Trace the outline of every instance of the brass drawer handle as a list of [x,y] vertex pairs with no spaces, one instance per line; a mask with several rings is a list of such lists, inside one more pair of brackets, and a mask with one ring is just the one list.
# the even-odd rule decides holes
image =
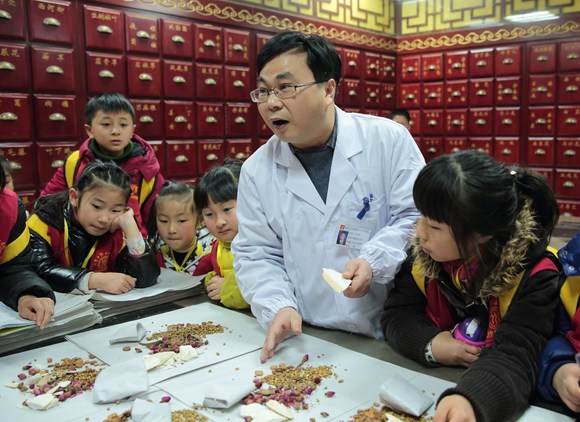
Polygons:
[[138,30],[136,34],[137,37],[143,39],[150,39],[150,37],[149,33],[143,30]]
[[153,79],[152,75],[151,75],[147,73],[142,73],[138,75],[139,79],[139,80],[144,81],[152,81]]
[[429,65],[427,68],[428,71],[433,71],[437,69],[436,65]]
[[569,60],[574,60],[578,59],[578,54],[576,53],[569,53],[566,58]]
[[578,87],[574,85],[571,85],[567,86],[565,90],[568,92],[574,92],[578,91]]
[[572,157],[576,155],[576,151],[571,149],[568,149],[564,151],[564,155],[567,156]]
[[43,21],[43,24],[47,26],[51,26],[60,27],[61,25],[60,21],[58,19],[51,17],[47,18],[46,17]]
[[375,92],[370,92],[369,95],[370,98],[375,98],[379,95]]
[[451,152],[454,153],[456,153],[462,150],[458,147],[453,147],[455,148],[452,148]]
[[549,56],[543,55],[539,55],[536,59],[536,61],[541,62],[547,62],[549,58],[547,57]]
[[186,123],[187,121],[186,117],[179,115],[174,118],[174,122],[179,123]]
[[10,164],[11,169],[16,170],[21,170],[23,165],[15,161],[11,161]]
[[241,152],[240,152],[235,155],[235,158],[239,160],[243,160],[243,159],[247,158],[247,155]]
[[209,40],[209,39],[204,41],[204,46],[209,47],[215,48],[216,46],[215,42],[213,40]]
[[536,88],[536,91],[539,92],[543,93],[548,92],[548,88],[544,86],[540,86]]
[[463,67],[463,65],[459,62],[454,62],[451,67],[454,69],[459,69]]
[[350,67],[354,67],[352,68],[356,67],[356,61],[352,60],[351,59],[348,63],[349,68]]
[[542,118],[539,118],[535,120],[535,123],[539,125],[543,125],[547,124],[547,123],[546,119]]
[[140,117],[139,120],[141,123],[153,123],[154,121],[154,120],[151,116],[147,115],[144,115]]
[[509,65],[513,64],[513,59],[511,58],[506,58],[501,62],[504,64]]
[[542,156],[546,155],[546,151],[544,149],[540,148],[539,148],[534,151],[534,155],[541,156]]
[[477,125],[484,125],[486,124],[486,120],[482,118],[478,119],[477,119],[475,123]]
[[437,121],[433,119],[431,120],[429,120],[428,123],[429,126],[435,126],[437,125]]
[[416,69],[412,66],[410,66],[406,68],[406,72],[409,73],[413,73],[415,70]]
[[511,119],[507,118],[506,118],[502,120],[502,124],[505,125],[512,125],[513,121]]
[[385,70],[388,72],[392,72],[393,68],[391,66],[387,66]]
[[177,84],[182,84],[186,83],[186,79],[182,76],[174,76],[173,78],[173,82]]
[[433,154],[437,153],[437,149],[435,147],[430,147],[427,151],[429,154]]
[[113,34],[113,29],[106,25],[99,25],[97,28],[97,32],[107,34]]
[[476,63],[477,68],[478,67],[485,67],[487,64],[485,60],[481,60]]
[[486,95],[486,91],[482,89],[481,89],[477,91],[476,90],[476,95],[479,96],[484,96]]
[[391,99],[393,97],[391,93],[387,93],[385,96],[386,99]]
[[432,99],[433,99],[438,97],[438,94],[434,92],[430,93],[429,93],[428,97]]
[[462,123],[461,120],[457,119],[453,119],[455,120],[452,120],[451,125],[456,126],[461,126]]
[[104,78],[108,78],[112,79],[114,78],[114,74],[111,71],[107,70],[101,70],[99,73],[99,77]]
[[369,65],[369,69],[371,70],[375,70],[377,67],[378,66],[374,63],[372,63]]
[[568,117],[570,118],[565,119],[565,123],[568,124],[575,124],[577,123],[577,119],[572,117]]
[[218,123],[218,120],[213,116],[208,116],[207,118],[206,116],[205,122],[209,124],[214,124]]
[[406,99],[410,100],[414,100],[415,98],[414,94],[408,94],[406,97]]
[[246,121],[244,117],[240,116],[239,116],[235,118],[234,121],[237,124],[242,124],[246,123]]
[[355,90],[349,90],[348,95],[352,97],[355,97],[357,94]]
[[563,187],[568,188],[574,188],[575,186],[574,182],[570,181],[565,181],[562,185]]
[[0,114],[0,120],[5,121],[14,121],[18,120],[18,116],[13,113],[9,112],[2,112],[4,113]]
[[65,116],[63,114],[59,113],[54,113],[49,116],[49,120],[52,121],[65,121],[67,120]]
[[4,10],[0,10],[0,18],[8,20],[10,20],[12,19],[12,15],[8,12]]
[[64,70],[59,66],[55,65],[52,65],[46,68],[46,72],[50,74],[64,74]]
[[508,148],[504,148],[501,153],[503,154],[501,155],[511,155],[512,153],[512,151]]
[[7,61],[3,61],[1,62],[0,63],[0,70],[8,70],[12,71],[16,69],[16,67],[11,63]]
[[211,153],[206,156],[206,160],[209,161],[214,161],[218,160],[218,156],[215,154]]
[[57,168],[62,167],[64,164],[64,160],[56,160],[51,163],[51,167],[56,169]]
[[506,95],[510,95],[513,94],[513,90],[510,88],[505,88],[504,90],[503,88],[502,94]]
[[233,82],[233,86],[236,87],[243,87],[245,86],[243,82],[244,81],[238,80],[237,80]]
[[461,96],[461,92],[459,91],[453,91],[451,94],[452,97],[459,97]]
[[189,161],[186,155],[181,154],[176,156],[175,159],[176,162],[181,163],[187,162]]
[[177,44],[183,44],[185,43],[185,39],[181,36],[179,35],[175,35],[173,36],[172,37],[172,41]]
[[244,51],[244,47],[241,44],[237,43],[233,45],[232,48],[235,51]]
[[217,83],[215,79],[211,78],[206,78],[204,82],[206,86],[212,86],[217,85]]

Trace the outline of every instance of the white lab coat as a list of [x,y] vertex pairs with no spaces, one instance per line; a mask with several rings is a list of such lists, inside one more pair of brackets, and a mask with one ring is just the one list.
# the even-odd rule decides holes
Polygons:
[[[236,277],[241,292],[260,324],[266,328],[279,310],[285,307],[295,307],[306,322],[319,326],[361,333],[382,339],[380,317],[390,282],[407,256],[406,252],[418,213],[412,198],[412,187],[418,173],[426,163],[408,131],[403,126],[384,118],[345,112],[337,108],[337,137],[331,170],[326,205],[322,200],[306,172],[287,144],[274,136],[244,163],[240,177],[237,202],[238,234],[232,244]],[[366,259],[373,270],[373,282],[369,293],[361,298],[349,298],[335,292],[322,279],[322,268],[332,268],[342,273],[346,262],[357,257]],[[371,238],[360,248],[349,248],[336,244],[339,225],[355,220],[363,205],[362,199],[372,193],[375,199],[362,220]]]

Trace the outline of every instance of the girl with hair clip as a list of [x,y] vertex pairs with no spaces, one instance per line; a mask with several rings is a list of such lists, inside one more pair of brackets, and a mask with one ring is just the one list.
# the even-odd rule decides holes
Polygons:
[[136,287],[141,288],[155,284],[160,271],[153,254],[144,240],[135,221],[133,209],[127,206],[131,193],[130,176],[114,162],[96,161],[87,165],[73,188],[63,192],[40,197],[35,204],[33,214],[27,222],[32,234],[32,247],[40,262],[37,272],[58,292],[70,292],[76,288],[86,293],[92,290],[100,290],[114,294],[124,293]]
[[411,254],[395,278],[394,285],[385,304],[381,322],[387,341],[402,354],[429,367],[440,365],[467,367],[457,385],[443,393],[439,398],[434,421],[494,421],[514,419],[525,410],[535,386],[540,353],[552,333],[558,294],[560,267],[554,254],[546,250],[559,215],[556,199],[542,175],[523,168],[507,166],[478,151],[464,151],[451,155],[441,156],[428,163],[420,172],[413,188],[414,201],[422,216],[418,221]]
[[42,329],[48,324],[54,311],[55,297],[54,292],[47,283],[38,276],[34,270],[35,262],[30,246],[30,233],[26,223],[26,214],[24,205],[11,189],[6,188],[7,180],[4,172],[0,171],[0,232],[0,300],[18,312],[23,318],[35,321],[37,326]]
[[193,275],[200,258],[209,252],[214,238],[205,227],[201,227],[202,219],[194,204],[194,187],[187,183],[165,182],[156,199],[152,208],[148,229],[152,246],[156,252],[157,260],[160,266],[174,271]]
[[208,295],[211,300],[219,301],[228,308],[241,309],[250,308],[239,291],[233,267],[233,255],[231,251],[231,243],[238,232],[238,225],[236,213],[238,181],[242,164],[241,160],[226,159],[222,166],[212,168],[203,176],[196,188],[194,194],[195,207],[201,212],[204,222],[209,231],[217,240],[213,242],[211,252],[202,258],[194,274],[199,275],[207,273],[205,280],[205,285]]

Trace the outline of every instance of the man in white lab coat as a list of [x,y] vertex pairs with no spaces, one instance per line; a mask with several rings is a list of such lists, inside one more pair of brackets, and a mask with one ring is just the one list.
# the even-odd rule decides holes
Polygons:
[[[341,60],[332,45],[321,36],[287,32],[274,36],[259,52],[257,89],[251,92],[251,99],[257,103],[260,114],[274,135],[242,165],[237,204],[239,232],[232,244],[235,271],[240,290],[260,324],[268,330],[261,355],[262,363],[272,357],[278,345],[290,334],[301,334],[302,320],[315,325],[382,338],[379,319],[392,279],[407,256],[406,252],[418,213],[413,202],[412,189],[415,178],[426,162],[406,128],[387,119],[366,115],[346,113],[333,104],[341,74]],[[336,293],[322,278],[322,268],[334,268],[352,283],[343,293]],[[336,243],[340,230],[349,232],[345,244]]]

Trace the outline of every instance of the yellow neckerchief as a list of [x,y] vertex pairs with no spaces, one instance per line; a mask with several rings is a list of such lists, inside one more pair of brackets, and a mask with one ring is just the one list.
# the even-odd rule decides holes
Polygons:
[[178,264],[174,256],[173,249],[171,248],[167,245],[171,256],[172,261],[174,265],[176,273],[177,272],[184,272],[184,270],[185,266],[192,254],[197,248],[198,247],[197,236],[195,236],[193,240],[192,244],[188,250],[188,251],[181,264],[181,265]]
[[[64,247],[67,261],[69,266],[73,266],[72,256],[71,256],[68,244],[69,242],[69,231],[68,224],[65,217],[64,222]],[[81,266],[83,268],[87,268],[87,264],[88,264],[95,251],[97,246],[98,241],[97,239],[83,262]]]

